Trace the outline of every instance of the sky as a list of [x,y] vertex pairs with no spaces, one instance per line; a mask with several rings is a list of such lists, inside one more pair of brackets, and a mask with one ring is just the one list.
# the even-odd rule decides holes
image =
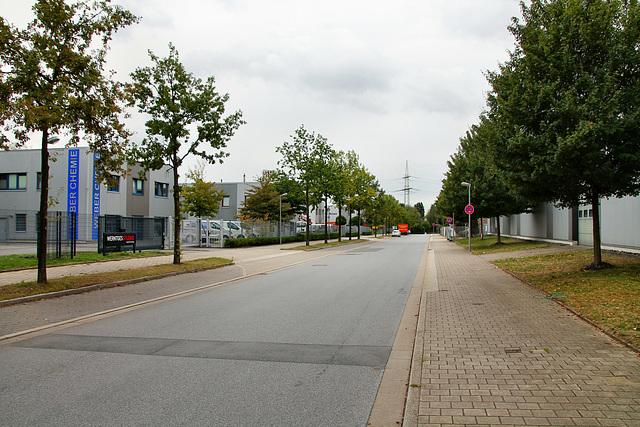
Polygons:
[[[229,154],[224,163],[206,166],[207,180],[218,182],[252,181],[265,170],[276,169],[281,156],[275,151],[302,125],[308,130],[323,135],[336,150],[355,151],[363,164],[378,180],[385,192],[404,202],[405,175],[408,166],[411,206],[421,201],[427,210],[438,196],[450,156],[456,151],[460,139],[477,120],[484,108],[489,87],[484,73],[497,69],[514,47],[514,40],[507,28],[513,16],[520,16],[519,0],[327,0],[312,2],[295,0],[112,0],[142,18],[140,22],[119,31],[111,42],[107,68],[116,72],[115,79],[129,82],[129,75],[137,68],[151,65],[148,50],[161,57],[167,57],[169,43],[175,45],[187,70],[200,78],[215,77],[218,93],[228,93],[227,112],[241,110],[247,123],[238,130],[225,149]],[[30,0],[0,0],[0,15],[17,27],[24,28],[33,18]],[[137,140],[144,138],[144,117],[130,109],[129,126]],[[197,159],[191,158],[182,174],[195,165]]]

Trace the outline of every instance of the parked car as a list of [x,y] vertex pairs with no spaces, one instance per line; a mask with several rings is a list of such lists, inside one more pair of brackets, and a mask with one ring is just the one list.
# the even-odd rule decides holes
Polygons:
[[402,235],[400,231],[401,230],[395,229],[394,229],[391,234],[392,237],[401,237]]
[[225,221],[224,220],[223,225],[225,229],[229,233],[231,238],[242,238],[246,237],[243,232],[243,231],[238,223],[229,221]]

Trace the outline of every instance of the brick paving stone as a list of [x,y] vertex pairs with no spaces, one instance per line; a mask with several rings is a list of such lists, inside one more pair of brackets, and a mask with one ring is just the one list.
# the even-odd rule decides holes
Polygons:
[[405,420],[405,425],[429,426],[433,424],[522,426],[605,425],[640,426],[640,357],[565,310],[553,300],[535,297],[539,292],[500,270],[481,257],[471,255],[463,248],[440,237],[432,237],[429,256],[434,258],[436,284],[430,283],[423,295],[421,318],[424,335],[422,351],[420,399],[416,400],[418,420]]

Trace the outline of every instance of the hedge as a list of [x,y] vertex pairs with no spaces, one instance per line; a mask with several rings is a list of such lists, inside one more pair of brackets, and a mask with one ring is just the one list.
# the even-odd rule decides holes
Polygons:
[[[280,243],[280,237],[256,237],[252,238],[225,239],[224,243],[224,248],[234,248],[254,246],[275,245]],[[306,234],[300,234],[296,236],[288,236],[282,237],[282,243],[306,242]],[[324,240],[325,237],[325,233],[311,233],[309,240],[312,241]],[[329,239],[338,239],[338,233],[329,233]]]

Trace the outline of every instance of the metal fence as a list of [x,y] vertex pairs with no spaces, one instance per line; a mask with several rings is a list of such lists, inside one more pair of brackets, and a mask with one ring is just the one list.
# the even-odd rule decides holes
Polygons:
[[[55,212],[48,212],[47,217],[48,221],[47,232],[47,258],[72,258],[76,255],[77,249],[78,234],[79,228],[78,214],[69,212],[57,211]],[[39,221],[36,213],[36,228]]]
[[[84,232],[91,224],[91,216],[61,211],[47,211],[47,258],[73,257],[76,253],[78,240],[86,237]],[[33,253],[37,252],[36,245],[38,233],[39,216],[37,211],[26,211],[0,210],[0,243],[26,243],[33,244]]]
[[224,240],[228,239],[262,237],[279,237],[294,236],[299,232],[296,228],[296,224],[291,222],[283,222],[281,230],[279,227],[279,221],[273,221],[251,220],[233,221],[213,220],[196,218],[181,220],[181,245],[186,246],[211,247],[222,247]]
[[[105,248],[102,236],[106,233],[136,233],[136,250],[164,249],[165,245],[167,224],[167,220],[163,218],[127,217],[116,215],[99,216],[98,223],[98,252],[104,252]],[[106,248],[107,250],[119,250],[119,248]]]
[[440,234],[446,238],[451,240],[455,238],[467,238],[468,234],[468,226],[456,226],[454,227],[450,226],[440,227]]
[[[278,221],[254,220],[246,220],[228,221],[193,218],[181,221],[181,245],[186,246],[209,247],[223,247],[225,239],[265,237],[280,237],[295,236],[306,232],[305,222],[282,221],[281,225]],[[325,233],[325,224],[311,224],[310,233]],[[350,232],[356,234],[357,226],[342,226],[341,230],[343,237]],[[338,226],[329,224],[328,229],[329,233],[338,233]],[[360,226],[360,233],[370,232],[370,227]],[[219,239],[222,233],[222,241]]]

